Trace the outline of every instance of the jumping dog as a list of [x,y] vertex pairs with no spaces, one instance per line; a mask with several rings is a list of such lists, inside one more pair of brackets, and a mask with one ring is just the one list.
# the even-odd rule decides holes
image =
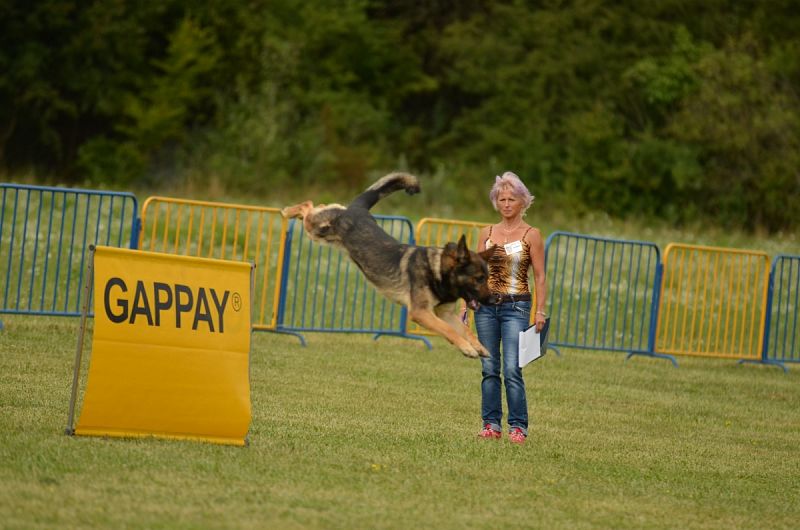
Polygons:
[[396,191],[403,190],[411,196],[421,190],[417,178],[409,174],[396,172],[384,176],[358,196],[346,207],[340,204],[314,205],[311,200],[282,209],[282,215],[287,218],[302,218],[304,230],[313,241],[330,244],[345,250],[367,279],[384,296],[407,307],[410,319],[425,328],[442,336],[457,347],[467,357],[488,357],[489,353],[459,317],[456,303],[462,298],[473,311],[481,304],[496,304],[496,298],[488,289],[486,260],[491,253],[491,249],[482,254],[469,250],[463,234],[457,243],[449,242],[443,247],[423,247],[400,243],[381,228],[369,211],[379,200]]

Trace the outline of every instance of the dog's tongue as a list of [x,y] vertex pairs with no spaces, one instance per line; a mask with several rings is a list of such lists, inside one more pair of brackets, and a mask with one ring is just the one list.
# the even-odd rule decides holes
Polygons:
[[479,306],[479,304],[477,301],[477,300],[472,299],[467,302],[468,307],[473,310],[477,310]]

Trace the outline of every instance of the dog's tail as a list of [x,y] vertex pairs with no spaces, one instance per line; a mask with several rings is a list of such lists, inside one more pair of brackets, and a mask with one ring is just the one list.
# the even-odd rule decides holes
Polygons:
[[381,199],[390,194],[399,190],[405,190],[407,194],[412,195],[418,193],[420,189],[417,177],[407,173],[396,172],[385,175],[353,200],[349,207],[354,207],[363,208],[368,210],[373,206]]

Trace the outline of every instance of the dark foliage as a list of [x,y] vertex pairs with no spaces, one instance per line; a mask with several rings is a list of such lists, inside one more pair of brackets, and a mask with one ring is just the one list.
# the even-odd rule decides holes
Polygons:
[[213,179],[230,187],[262,194],[286,182],[357,187],[387,169],[407,169],[459,183],[445,188],[452,192],[485,185],[489,176],[511,168],[537,189],[557,192],[577,205],[623,216],[633,213],[681,222],[711,219],[741,227],[777,230],[797,228],[800,208],[800,16],[792,0],[539,1],[437,0],[418,2],[355,0],[346,2],[254,0],[127,2],[123,0],[6,0],[0,4],[0,169],[9,176],[24,173],[62,182],[112,186],[151,185],[163,179]]

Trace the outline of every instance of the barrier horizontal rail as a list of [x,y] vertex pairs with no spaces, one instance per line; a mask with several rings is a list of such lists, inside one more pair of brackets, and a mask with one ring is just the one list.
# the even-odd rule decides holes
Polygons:
[[550,317],[549,343],[554,346],[599,350],[625,351],[631,354],[657,355],[653,352],[654,315],[657,308],[657,288],[661,274],[660,251],[654,243],[640,241],[624,240],[557,231],[546,239],[545,249]]
[[254,273],[253,330],[275,330],[277,326],[277,310],[279,302],[284,245],[286,234],[287,222],[276,208],[153,196],[145,200],[142,209],[142,225],[140,249],[173,254],[252,262],[256,267]]
[[760,359],[766,313],[769,258],[764,252],[671,243],[666,247],[664,255],[664,268],[660,306],[657,325],[656,351],[671,354],[743,359]]
[[137,198],[130,193],[70,188],[0,183],[0,264],[5,270],[0,276],[0,313],[64,316],[79,316],[81,312],[83,274],[89,244],[136,248],[139,224]]
[[768,291],[768,299],[764,339],[762,351],[762,362],[780,365],[786,370],[784,363],[793,363],[800,362],[800,255],[777,255],[771,266]]

